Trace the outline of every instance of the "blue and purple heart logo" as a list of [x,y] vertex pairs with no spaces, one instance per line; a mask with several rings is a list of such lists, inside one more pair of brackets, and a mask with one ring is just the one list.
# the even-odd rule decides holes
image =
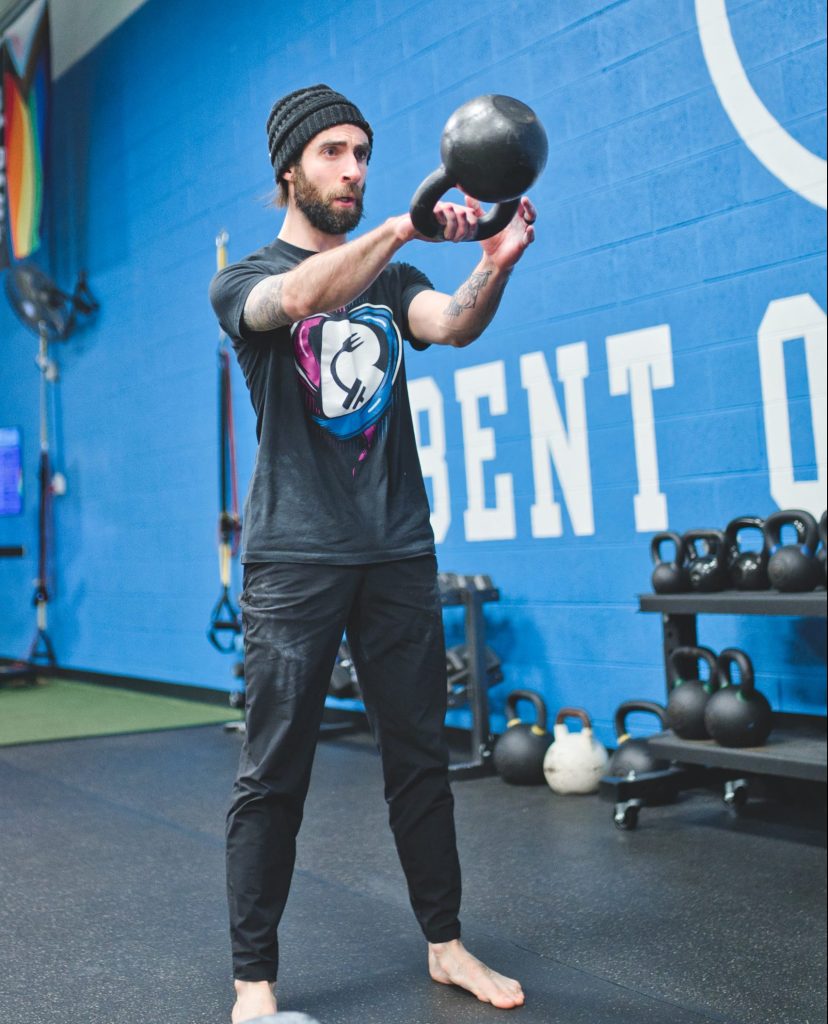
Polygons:
[[388,407],[401,360],[401,338],[390,309],[384,306],[364,304],[347,311],[314,315],[295,324],[291,331],[296,369],[305,390],[314,422],[341,440],[347,440],[369,431],[383,415]]

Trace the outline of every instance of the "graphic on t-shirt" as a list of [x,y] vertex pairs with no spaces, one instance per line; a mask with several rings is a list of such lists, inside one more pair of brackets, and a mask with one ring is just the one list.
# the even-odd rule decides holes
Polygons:
[[312,316],[295,324],[291,330],[296,368],[308,396],[312,417],[316,423],[340,440],[347,440],[365,433],[377,423],[387,409],[401,360],[401,338],[390,310],[387,306],[364,304],[350,310]]

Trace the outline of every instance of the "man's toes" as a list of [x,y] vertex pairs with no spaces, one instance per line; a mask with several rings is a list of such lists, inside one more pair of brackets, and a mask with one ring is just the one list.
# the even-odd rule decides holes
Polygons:
[[491,1001],[494,1006],[498,1008],[511,1008],[521,1004],[523,1000],[513,996],[503,993],[493,997]]

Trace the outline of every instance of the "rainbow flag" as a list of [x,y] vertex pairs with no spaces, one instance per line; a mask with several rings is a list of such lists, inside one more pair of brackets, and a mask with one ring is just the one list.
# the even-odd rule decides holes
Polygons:
[[0,266],[26,258],[40,248],[43,227],[44,191],[51,72],[48,9],[46,0],[36,0],[4,31],[0,45],[0,105],[3,120],[2,143],[4,159],[0,159]]

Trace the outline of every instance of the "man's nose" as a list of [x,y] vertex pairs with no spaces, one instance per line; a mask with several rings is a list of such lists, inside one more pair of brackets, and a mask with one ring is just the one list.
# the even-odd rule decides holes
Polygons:
[[360,181],[364,174],[364,169],[363,164],[359,161],[354,153],[349,153],[345,158],[344,165],[341,172],[343,179],[350,181]]

